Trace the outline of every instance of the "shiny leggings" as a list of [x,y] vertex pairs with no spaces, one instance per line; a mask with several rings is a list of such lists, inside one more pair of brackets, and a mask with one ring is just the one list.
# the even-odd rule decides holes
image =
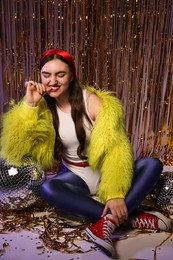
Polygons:
[[[71,172],[67,168],[63,167],[56,176],[48,180],[42,185],[40,194],[42,198],[46,201],[51,205],[64,211],[75,215],[80,216],[99,219],[101,216],[105,205],[93,199],[90,195],[89,189],[85,182],[78,176]],[[163,168],[162,164],[160,160],[152,157],[146,157],[135,162],[135,173],[131,189],[127,195],[125,199],[129,214],[140,204],[145,197],[149,194],[156,184],[159,178]]]

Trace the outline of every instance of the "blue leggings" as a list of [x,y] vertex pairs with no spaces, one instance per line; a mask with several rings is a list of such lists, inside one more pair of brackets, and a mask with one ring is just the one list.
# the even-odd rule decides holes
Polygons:
[[[84,181],[78,176],[71,172],[66,168],[62,168],[55,177],[48,180],[42,185],[40,193],[41,197],[51,205],[64,211],[76,215],[91,218],[95,218],[99,219],[101,216],[105,205],[95,200],[90,196],[90,192],[88,187]],[[158,159],[150,157],[146,157],[135,162],[135,173],[134,178],[132,183],[132,187],[125,199],[129,215],[134,210],[151,191],[154,187],[159,179],[163,169],[162,162]]]

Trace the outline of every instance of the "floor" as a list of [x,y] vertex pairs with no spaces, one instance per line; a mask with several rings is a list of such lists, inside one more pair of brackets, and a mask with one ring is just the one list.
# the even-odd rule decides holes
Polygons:
[[[73,254],[67,253],[61,253],[57,251],[51,250],[45,247],[41,248],[42,242],[38,240],[38,235],[25,231],[19,233],[12,233],[5,236],[1,235],[1,241],[0,246],[2,249],[2,245],[6,240],[9,244],[9,246],[5,248],[5,253],[1,253],[0,257],[5,260],[32,260],[30,259],[39,260],[44,260],[48,259],[55,260],[59,259],[64,260],[89,260],[87,259],[93,260],[97,259],[101,260],[105,259],[110,259],[101,252],[97,250],[98,251],[94,251],[83,253],[77,253]],[[173,237],[171,237],[163,243],[164,240],[168,238],[167,234],[161,233],[158,234],[144,235],[138,235],[138,237],[130,238],[126,240],[122,240],[115,243],[117,256],[115,259],[120,259],[124,260],[133,259],[161,260],[173,260]],[[88,250],[92,246],[88,243],[79,242],[78,245],[82,247],[84,250]],[[38,245],[40,246],[40,249],[37,249]]]
[[[32,258],[35,260],[44,260],[48,259],[55,260],[59,259],[64,260],[79,260],[81,259],[86,260],[90,259],[91,260],[100,259],[98,260],[106,259],[110,259],[100,251],[90,242],[83,240],[80,238],[75,239],[75,244],[74,249],[71,248],[68,253],[64,249],[64,252],[60,252],[51,248],[45,246],[42,239],[39,236],[38,229],[37,231],[33,229],[32,231],[24,230],[13,232],[9,232],[5,234],[0,234],[0,258],[7,260],[31,260]],[[138,233],[135,229],[127,232],[128,236],[125,235],[125,233],[121,232],[117,235],[117,239],[114,239],[115,249],[116,255],[114,259],[126,260],[133,259],[140,260],[144,259],[151,260],[173,260],[173,234],[164,232],[155,233],[155,232]]]
[[[79,218],[77,219],[59,212],[46,205],[39,206],[39,203],[31,209],[17,212],[0,213],[0,259],[7,260],[49,260],[47,259],[56,260],[93,260],[97,259],[102,260],[110,259],[105,255],[91,242],[87,239],[82,230],[89,224],[87,220]],[[122,228],[117,230],[114,236],[115,256],[113,259],[126,260],[173,260],[173,229],[169,233],[147,230],[128,229]],[[40,210],[44,207],[44,211]]]

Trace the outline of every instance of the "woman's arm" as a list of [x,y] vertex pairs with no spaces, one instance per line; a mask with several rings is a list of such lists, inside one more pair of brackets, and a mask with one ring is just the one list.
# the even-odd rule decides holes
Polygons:
[[[104,208],[102,216],[105,216],[110,210],[113,218],[116,223],[117,227],[118,226],[121,224],[126,220],[128,216],[128,211],[125,202],[124,198],[111,198],[106,201],[105,208]],[[88,110],[91,118],[94,122],[96,120],[100,110],[102,107],[102,102],[100,98],[95,94],[91,92],[88,92]]]
[[52,116],[50,111],[48,108],[44,98],[41,99],[38,106],[32,107],[26,104],[25,97],[22,101],[12,107],[8,112],[3,115],[2,129],[1,136],[1,157],[2,157],[11,163],[19,166],[25,163],[25,159],[29,157],[32,160],[39,164],[44,166],[49,167],[54,159],[54,154],[53,150],[55,138],[55,133],[52,122]]
[[125,204],[124,199],[127,193],[130,188],[133,175],[133,171],[134,161],[132,148],[129,140],[126,133],[125,129],[125,125],[122,105],[120,101],[109,93],[103,91],[99,91],[95,94],[97,94],[101,100],[102,105],[100,108],[96,118],[95,119],[95,123],[92,131],[89,149],[89,161],[92,168],[95,169],[96,167],[100,168],[101,175],[101,179],[98,190],[98,194],[100,198],[106,205],[104,210],[103,215],[110,209],[113,213],[115,218],[117,218],[117,223],[121,223],[121,219],[126,218],[127,214],[127,209]]
[[98,115],[99,111],[102,106],[102,102],[100,98],[95,94],[89,91],[87,91],[87,104],[88,110],[90,117],[93,121],[95,121]]

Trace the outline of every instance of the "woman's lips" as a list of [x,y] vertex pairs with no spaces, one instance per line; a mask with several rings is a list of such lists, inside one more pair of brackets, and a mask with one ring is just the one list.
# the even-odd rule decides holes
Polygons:
[[51,92],[55,92],[59,90],[60,86],[56,86],[58,87],[53,87],[51,88]]

